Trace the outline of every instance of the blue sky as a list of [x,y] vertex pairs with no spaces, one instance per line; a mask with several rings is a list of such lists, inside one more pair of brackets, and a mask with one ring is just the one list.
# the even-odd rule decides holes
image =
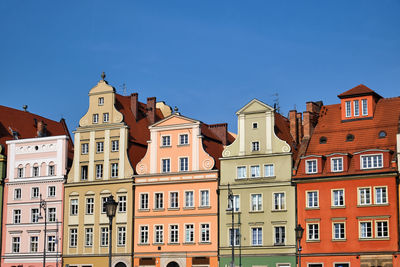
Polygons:
[[400,1],[392,0],[313,1],[221,0],[159,0],[112,1],[94,0],[67,1],[41,0],[1,0],[0,5],[0,104],[20,109],[26,103],[29,111],[56,120],[65,117],[71,132],[77,128],[79,119],[86,113],[88,105],[88,91],[99,81],[102,70],[106,72],[108,82],[123,95],[122,84],[126,84],[128,94],[138,92],[140,101],[146,101],[147,97],[155,96],[173,107],[177,106],[182,114],[209,123],[228,122],[232,131],[236,132],[236,111],[255,97],[273,106],[275,94],[279,93],[279,103],[283,116],[296,106],[302,112],[305,107],[305,102],[323,100],[325,104],[338,103],[338,94],[362,83],[386,97],[400,96]]

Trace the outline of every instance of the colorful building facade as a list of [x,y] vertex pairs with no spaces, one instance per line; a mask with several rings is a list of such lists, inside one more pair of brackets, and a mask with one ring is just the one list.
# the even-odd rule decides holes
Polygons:
[[[144,156],[149,138],[148,126],[164,117],[164,114],[169,114],[170,108],[161,102],[156,104],[156,98],[148,98],[147,105],[138,101],[138,94],[123,96],[115,93],[115,89],[107,83],[102,74],[102,79],[89,91],[89,111],[80,119],[79,126],[75,132],[75,151],[73,163],[65,187],[64,237],[63,264],[70,267],[103,266],[107,265],[109,242],[112,242],[113,266],[123,267],[132,266],[133,236],[133,198],[132,179],[134,172],[132,167]],[[104,204],[110,195],[119,203],[112,227],[113,231],[112,240],[109,240],[109,220],[106,214]]]
[[400,98],[384,98],[362,84],[339,95],[341,104],[323,105],[319,113],[318,123],[300,160],[294,180],[297,186],[297,200],[298,222],[305,229],[302,241],[302,266],[317,267],[329,266],[336,267],[363,266],[399,266],[398,245],[399,240],[398,201],[398,173],[396,157],[396,137],[399,128]]
[[[294,229],[296,221],[295,188],[291,185],[292,157],[296,154],[295,143],[290,134],[289,120],[275,112],[273,108],[258,100],[254,99],[237,112],[238,120],[238,134],[236,140],[224,150],[221,162],[220,198],[219,213],[220,218],[219,227],[220,246],[219,251],[220,259],[219,266],[231,266],[232,258],[232,245],[234,248],[234,266],[250,267],[255,266],[296,266],[296,242]],[[231,189],[232,197],[228,198]]]
[[135,209],[134,262],[134,266],[155,266],[159,267],[192,266],[218,266],[218,174],[219,160],[223,147],[232,139],[228,132],[226,124],[208,125],[176,113],[149,127],[151,137],[146,155],[136,166],[137,175],[134,180],[135,192]]

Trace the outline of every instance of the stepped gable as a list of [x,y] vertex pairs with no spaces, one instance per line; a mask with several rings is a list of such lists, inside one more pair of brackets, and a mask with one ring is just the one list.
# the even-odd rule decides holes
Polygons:
[[[130,108],[131,99],[130,96],[123,96],[115,93],[115,106],[118,111],[122,113],[124,117],[123,121],[129,126],[128,147],[128,155],[132,166],[136,166],[139,161],[145,156],[147,149],[147,141],[150,140],[150,133],[148,127],[151,125],[146,115],[147,107],[145,103],[139,102],[137,117],[136,119]],[[164,117],[160,109],[156,108],[156,122],[164,118]]]
[[338,95],[339,98],[345,98],[357,96],[369,95],[371,94],[377,96],[378,98],[382,98],[381,96],[371,89],[366,86],[362,84],[359,85],[353,88]]
[[[328,155],[334,153],[352,153],[370,149],[379,149],[396,151],[396,134],[398,133],[400,112],[400,97],[384,98],[378,99],[375,109],[373,117],[366,119],[347,121],[343,122],[341,119],[341,104],[336,104],[323,106],[320,112],[319,120],[312,136],[307,150],[305,156],[310,155]],[[356,164],[352,159],[346,175],[354,174],[361,171],[356,170]],[[390,166],[389,168],[383,168],[375,170],[363,170],[362,173],[392,171],[394,167]],[[329,176],[343,175],[343,173],[331,173],[325,168],[322,175]],[[317,176],[321,176],[321,174],[309,174],[300,178],[311,178]],[[384,130],[387,135],[385,138],[379,138],[379,133]],[[345,140],[350,133],[355,137],[353,141]],[[320,137],[325,137],[328,141],[324,144],[320,144]],[[390,161],[394,160],[396,155],[392,152]],[[358,87],[359,92],[366,89]],[[344,93],[344,94],[354,89],[354,88]],[[354,94],[354,91],[350,93]]]
[[69,137],[68,156],[69,163],[71,163],[73,158],[73,146],[72,139],[64,119],[62,119],[58,122],[26,111],[19,110],[12,108],[0,105],[0,143],[5,149],[7,154],[7,148],[6,141],[14,139],[12,131],[16,132],[19,139],[34,138],[38,136],[37,130],[38,132],[37,123],[43,121],[46,127],[46,136],[52,136],[65,135]]

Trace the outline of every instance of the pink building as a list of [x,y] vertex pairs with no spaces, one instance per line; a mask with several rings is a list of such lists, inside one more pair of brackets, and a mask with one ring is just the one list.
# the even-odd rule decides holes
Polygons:
[[227,131],[227,124],[208,125],[196,120],[187,118],[176,113],[149,127],[151,137],[146,156],[136,165],[136,170],[139,175],[135,177],[135,207],[134,266],[180,267],[193,266],[218,266],[218,178],[219,158],[225,145],[229,143],[232,138]]
[[[6,142],[8,147],[7,176],[5,180],[3,210],[4,214],[3,221],[2,252],[1,267],[32,267],[43,266],[44,244],[46,244],[46,266],[52,267],[61,266],[62,245],[63,197],[63,186],[67,168],[68,148],[69,137],[65,135],[60,136],[38,137],[34,138],[11,140]],[[47,215],[46,226],[47,230],[45,235],[45,214]],[[38,136],[45,136],[45,132],[38,132]]]

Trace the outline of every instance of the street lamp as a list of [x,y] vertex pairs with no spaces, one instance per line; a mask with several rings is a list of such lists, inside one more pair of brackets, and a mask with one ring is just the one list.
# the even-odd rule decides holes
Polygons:
[[231,242],[231,254],[232,252],[230,267],[234,267],[235,266],[234,259],[234,249],[235,241],[234,220],[234,196],[229,183],[228,184],[228,200],[230,203],[231,204],[227,211],[231,211],[232,218]]
[[299,267],[301,267],[301,253],[302,249],[301,244],[301,240],[303,235],[304,229],[299,223],[295,229],[296,235],[296,239],[298,243],[298,253]]
[[110,235],[109,242],[109,267],[113,266],[112,265],[111,263],[112,255],[112,221],[115,215],[118,204],[119,203],[115,201],[113,195],[110,195],[105,203],[106,213],[109,219],[109,233],[110,231],[109,237]]
[[43,250],[43,267],[45,267],[46,263],[46,242],[47,224],[47,204],[45,200],[43,199],[42,198],[42,194],[40,194],[40,202],[39,215],[38,219],[42,219],[43,217],[41,213],[43,208],[44,214],[44,233]]

